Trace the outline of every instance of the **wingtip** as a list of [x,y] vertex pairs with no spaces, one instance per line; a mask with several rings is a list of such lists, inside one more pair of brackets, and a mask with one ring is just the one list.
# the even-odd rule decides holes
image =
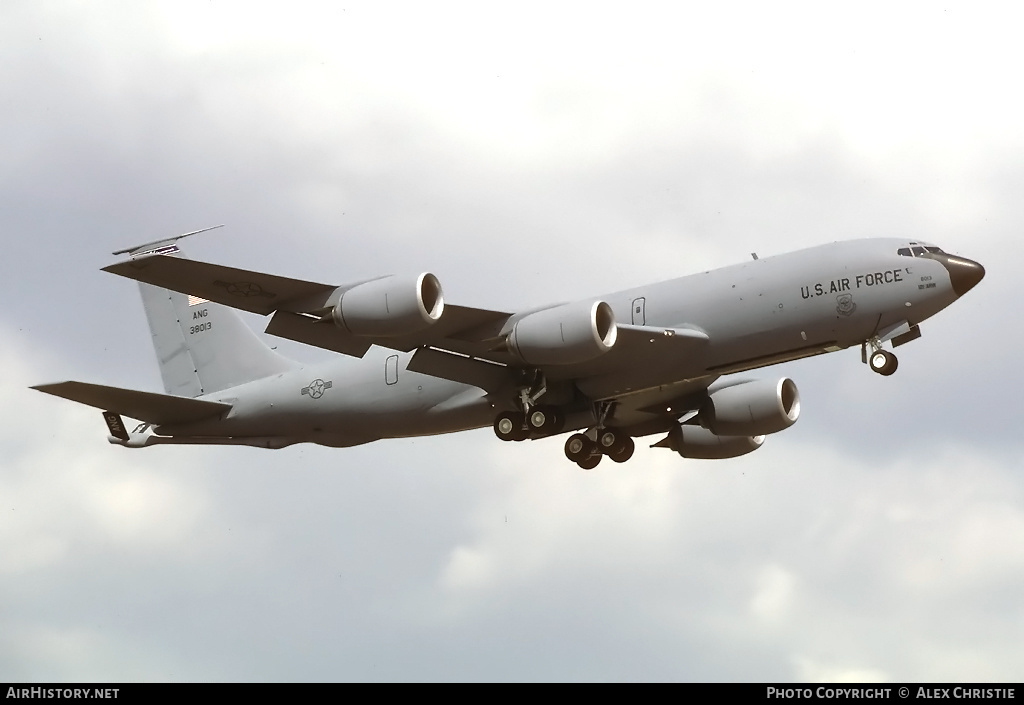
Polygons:
[[28,388],[53,396],[63,398],[67,398],[64,392],[78,383],[72,380],[65,380],[60,382],[48,383],[32,385]]
[[179,240],[194,235],[224,227],[225,224],[217,225],[193,231],[187,233],[134,246],[115,251],[112,254],[116,256],[126,254],[135,257],[144,255],[164,247],[170,247]]

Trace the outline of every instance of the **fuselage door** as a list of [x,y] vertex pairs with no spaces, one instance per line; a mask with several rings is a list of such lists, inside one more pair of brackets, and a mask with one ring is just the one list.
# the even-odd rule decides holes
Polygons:
[[633,325],[646,325],[645,318],[645,297],[639,297],[633,300],[631,310],[632,312],[631,317]]
[[399,355],[392,355],[387,357],[385,365],[385,379],[387,385],[393,385],[397,383],[398,379],[398,367]]

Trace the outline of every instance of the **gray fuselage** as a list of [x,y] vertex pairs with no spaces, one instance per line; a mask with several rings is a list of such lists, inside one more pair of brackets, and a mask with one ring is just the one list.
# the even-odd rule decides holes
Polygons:
[[[682,397],[689,389],[704,390],[716,377],[860,344],[902,324],[914,326],[956,301],[955,277],[944,253],[913,257],[898,254],[909,242],[897,239],[872,239],[834,243],[712,270],[593,298],[608,302],[619,323],[654,327],[694,329],[707,334],[708,342],[688,355],[663,357],[637,366],[615,356],[614,350],[597,360],[567,368],[562,380],[557,370],[548,374],[552,384],[572,384],[586,399],[618,399],[617,421],[623,425],[641,422],[643,408]],[[429,435],[489,426],[503,401],[493,399],[483,389],[406,370],[411,355],[374,347],[362,360],[342,359],[294,368],[280,374],[200,397],[233,405],[226,418],[157,429],[159,433],[180,436],[259,437],[278,440],[277,445],[307,441],[333,446],[349,446],[384,438]]]

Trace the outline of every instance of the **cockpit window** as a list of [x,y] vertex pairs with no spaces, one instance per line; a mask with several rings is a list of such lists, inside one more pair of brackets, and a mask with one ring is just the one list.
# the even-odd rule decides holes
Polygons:
[[897,252],[899,256],[915,257],[919,257],[923,256],[927,253],[942,254],[946,254],[941,248],[933,246],[915,246],[909,247],[899,248]]

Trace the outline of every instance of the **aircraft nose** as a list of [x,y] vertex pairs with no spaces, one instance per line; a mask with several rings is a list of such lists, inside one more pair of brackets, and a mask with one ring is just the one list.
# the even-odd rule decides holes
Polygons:
[[942,259],[942,263],[949,273],[953,289],[957,296],[962,296],[981,281],[985,274],[985,269],[981,264],[969,259],[950,255]]

